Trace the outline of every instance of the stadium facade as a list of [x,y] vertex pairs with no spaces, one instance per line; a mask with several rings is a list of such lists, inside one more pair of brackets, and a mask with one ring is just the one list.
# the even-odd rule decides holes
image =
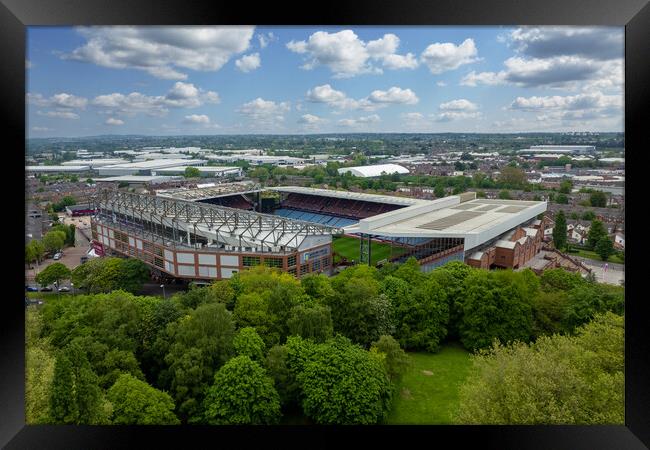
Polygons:
[[118,254],[138,258],[150,265],[156,274],[162,277],[202,280],[225,279],[242,270],[259,265],[274,267],[298,277],[315,272],[331,273],[333,264],[333,237],[344,235],[357,238],[359,245],[359,262],[369,264],[372,259],[372,243],[377,241],[390,245],[391,255],[382,262],[402,262],[414,256],[425,272],[453,260],[464,261],[476,267],[520,267],[540,250],[546,222],[536,217],[546,211],[546,202],[477,199],[473,192],[432,200],[427,200],[292,186],[264,188],[246,183],[229,183],[206,188],[161,190],[155,195],[131,193],[117,190],[101,190],[96,199],[96,212],[91,221],[93,245],[97,254]]

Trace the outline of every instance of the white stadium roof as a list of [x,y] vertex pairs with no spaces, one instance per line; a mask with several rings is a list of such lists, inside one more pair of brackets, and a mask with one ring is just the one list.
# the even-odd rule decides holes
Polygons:
[[338,174],[350,173],[353,175],[360,177],[374,177],[382,175],[383,173],[388,174],[398,173],[401,174],[405,174],[410,173],[408,169],[397,164],[381,164],[379,165],[375,165],[351,167],[347,167],[338,169]]
[[488,199],[477,199],[461,202],[461,196],[449,196],[432,201],[428,201],[361,220],[356,224],[344,228],[345,233],[361,233],[393,237],[451,237],[464,238],[466,250],[470,250],[495,238],[546,211],[547,202]]
[[409,206],[424,203],[428,203],[428,201],[419,199],[404,197],[370,194],[346,191],[293,186],[282,186],[278,187],[270,187],[266,189],[280,192],[293,193],[331,197],[380,203]]

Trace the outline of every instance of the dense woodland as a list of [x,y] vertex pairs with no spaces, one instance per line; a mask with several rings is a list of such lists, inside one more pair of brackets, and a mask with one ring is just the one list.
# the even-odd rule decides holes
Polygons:
[[27,308],[27,423],[86,424],[283,424],[287,417],[299,417],[316,424],[383,424],[396,394],[395,385],[409,365],[409,351],[436,352],[444,342],[455,341],[475,353],[473,371],[462,387],[460,409],[454,413],[459,423],[623,423],[623,332],[624,288],[599,284],[560,269],[547,270],[541,277],[530,271],[479,271],[456,261],[424,274],[415,260],[380,268],[354,266],[334,276],[310,275],[300,279],[261,266],[204,287],[199,287],[165,298],[136,295],[141,277],[136,274],[118,291],[119,279],[135,269],[114,258],[105,258],[106,262],[75,271],[71,276],[87,292],[50,298],[41,306]]

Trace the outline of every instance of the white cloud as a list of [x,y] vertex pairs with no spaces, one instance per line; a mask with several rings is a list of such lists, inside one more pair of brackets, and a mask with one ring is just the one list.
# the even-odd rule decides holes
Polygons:
[[440,104],[439,107],[441,113],[432,116],[436,122],[445,122],[468,119],[475,118],[473,119],[479,118],[483,115],[478,111],[479,107],[478,105],[466,99],[457,99]]
[[53,118],[68,119],[79,119],[79,115],[75,113],[67,111],[62,111],[56,110],[58,111],[46,111],[48,112],[38,111],[37,114],[39,115]]
[[32,129],[33,131],[38,132],[42,132],[53,131],[53,129],[47,127],[43,127],[33,126]]
[[262,49],[266,48],[269,44],[270,43],[278,40],[278,39],[274,34],[273,32],[269,32],[265,34],[261,33],[257,35],[259,43],[260,48]]
[[475,111],[479,109],[478,105],[466,99],[458,99],[454,100],[440,104],[439,109],[447,111]]
[[412,112],[408,113],[403,113],[401,116],[403,119],[411,121],[420,121],[425,120],[425,119],[424,115],[418,112]]
[[374,103],[383,103],[406,104],[417,104],[420,100],[411,89],[402,89],[398,87],[390,87],[387,91],[375,90],[369,95],[368,100]]
[[67,54],[63,54],[62,58],[92,63],[100,66],[119,69],[129,68],[146,71],[154,77],[166,79],[186,79],[187,75],[174,68],[180,68],[201,71],[216,71],[229,61],[232,56],[247,50],[254,33],[254,26],[172,26],[112,26],[110,27],[78,27],[79,33],[87,39],[86,43]]
[[472,71],[466,75],[462,78],[460,83],[461,85],[474,87],[480,84],[493,86],[496,85],[505,84],[505,72],[501,72],[497,73],[493,72],[485,72],[477,73],[474,71]]
[[481,117],[482,113],[478,112],[471,113],[467,112],[460,112],[450,111],[441,113],[436,116],[436,121],[441,122],[445,122],[457,120],[470,119],[475,119]]
[[193,115],[188,115],[184,117],[184,123],[203,124],[209,124],[210,120],[208,116],[206,115],[201,115],[191,114]]
[[463,65],[469,64],[480,60],[477,56],[478,52],[473,39],[468,38],[458,46],[452,43],[435,43],[430,45],[422,52],[421,57],[422,62],[428,66],[431,74],[438,74],[456,69]]
[[195,108],[207,103],[220,103],[219,95],[213,91],[203,91],[190,83],[176,82],[172,88],[163,96],[148,96],[138,92],[133,92],[127,95],[116,93],[102,95],[95,97],[92,102],[93,105],[106,110],[110,113],[116,113],[130,115],[138,113],[144,113],[151,116],[162,116],[168,113],[168,108]]
[[590,94],[580,94],[572,96],[535,96],[526,98],[524,97],[518,97],[509,105],[509,109],[525,111],[543,111],[551,109],[562,110],[601,110],[616,109],[621,110],[623,106],[622,98],[617,95],[605,95],[600,92]]
[[235,61],[235,64],[238,69],[243,72],[246,73],[253,71],[261,66],[261,60],[258,52],[253,54],[244,56],[241,58]]
[[302,115],[298,122],[303,124],[307,124],[311,125],[321,123],[325,121],[326,120],[322,118],[315,115],[309,114],[306,114]]
[[280,122],[284,121],[284,116],[282,115],[290,110],[290,106],[288,102],[282,102],[278,103],[258,97],[255,99],[240,106],[237,110],[237,112],[261,123]]
[[380,117],[376,114],[367,116],[361,117],[354,119],[342,119],[338,121],[338,124],[345,127],[355,127],[359,126],[372,124],[380,122]]
[[124,124],[124,121],[120,119],[112,118],[108,118],[105,123],[107,125],[115,126],[119,126]]
[[375,90],[368,96],[358,100],[350,98],[343,92],[332,88],[328,83],[308,90],[306,96],[308,101],[319,103],[325,103],[333,107],[340,109],[355,109],[368,111],[372,111],[393,104],[415,104],[419,102],[417,95],[410,89],[404,89],[395,86],[390,88],[386,91],[380,90]]
[[521,87],[545,87],[574,90],[581,89],[587,92],[603,89],[619,92],[622,96],[623,77],[623,30],[612,27],[597,27],[593,28],[575,27],[523,27],[514,30],[503,39],[515,49],[517,55],[504,60],[504,69],[497,72],[471,72],[462,79],[460,84],[468,86],[509,84]]
[[396,53],[400,41],[397,35],[391,34],[386,34],[380,39],[364,42],[351,30],[343,30],[336,33],[330,33],[322,31],[315,32],[305,41],[291,41],[285,45],[289,50],[295,53],[306,55],[305,63],[301,68],[310,70],[318,66],[327,66],[334,74],[334,78],[344,78],[366,73],[382,73],[381,68],[374,66],[371,62],[378,62],[388,69],[412,69],[418,66],[417,60],[413,54],[400,55]]
[[436,82],[436,85],[440,87],[444,87],[447,86],[447,83],[443,81],[440,81]]
[[28,103],[43,107],[48,107],[66,109],[76,109],[74,108],[83,109],[87,105],[88,101],[86,98],[76,96],[71,94],[63,93],[56,94],[46,99],[42,94],[36,93],[32,94],[28,93],[26,97]]
[[546,27],[523,27],[515,29],[506,38],[518,52],[533,58],[548,58],[558,56],[576,56],[588,59],[606,60],[623,58],[624,44],[624,34],[620,28],[609,27],[544,26]]

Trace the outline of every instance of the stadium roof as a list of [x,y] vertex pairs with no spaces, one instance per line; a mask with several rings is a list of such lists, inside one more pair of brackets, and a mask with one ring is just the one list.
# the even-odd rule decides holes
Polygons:
[[[103,219],[114,225],[119,223],[115,218],[116,214],[145,219],[161,226],[190,232],[224,244],[242,247],[264,248],[278,252],[282,247],[292,249],[302,248],[305,243],[313,244],[332,234],[339,234],[343,231],[339,228],[297,220],[291,220],[277,216],[215,205],[115,190],[101,189],[95,198],[96,206],[102,216],[110,216],[114,219]],[[162,240],[167,245],[180,245],[157,234],[152,234],[150,238]]]
[[210,173],[233,172],[238,172],[242,170],[239,166],[192,166],[190,163],[185,165],[156,169],[156,172],[165,173],[169,173],[184,172],[187,167],[193,167],[197,169],[202,173]]
[[546,202],[486,199],[477,199],[461,202],[461,196],[451,196],[431,201],[427,201],[401,209],[360,220],[357,224],[344,227],[345,233],[361,233],[394,237],[462,237],[465,241],[465,250],[470,250],[534,218],[548,208]]
[[382,173],[389,174],[397,173],[402,174],[410,173],[408,169],[402,166],[395,164],[381,164],[379,165],[375,165],[351,167],[347,167],[338,169],[338,174],[350,173],[359,177],[376,177],[382,175]]
[[429,202],[426,200],[385,195],[370,194],[346,191],[293,186],[281,186],[279,187],[270,187],[266,189],[280,192],[295,193],[328,197],[342,198],[346,199],[388,204],[408,206]]
[[181,200],[196,201],[238,194],[257,192],[263,190],[260,185],[249,182],[240,182],[236,183],[227,183],[190,189],[186,188],[175,188],[157,191],[157,195],[161,197],[170,198]]

